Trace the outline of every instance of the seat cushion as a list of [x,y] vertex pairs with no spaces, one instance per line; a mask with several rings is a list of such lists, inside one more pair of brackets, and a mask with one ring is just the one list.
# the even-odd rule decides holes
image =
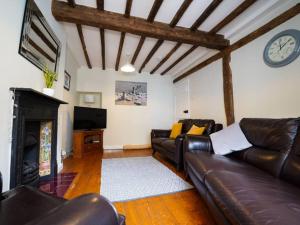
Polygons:
[[240,121],[241,128],[249,142],[254,146],[248,149],[245,155],[245,161],[259,168],[268,172],[274,176],[279,177],[280,173],[288,154],[291,150],[296,136],[299,124],[299,119],[265,119],[245,118]]
[[162,142],[161,141],[161,146],[167,151],[172,152],[176,152],[176,147],[175,140],[173,139],[169,139],[167,140],[166,140]]
[[231,224],[256,225],[282,225],[284,224],[295,225],[299,224],[300,218],[300,189],[263,172],[259,173],[247,173],[243,171],[241,174],[239,170],[233,171],[219,171],[213,171],[206,176],[205,183],[213,200],[218,207],[224,214]]
[[159,137],[161,138],[152,138],[152,144],[155,145],[161,145],[161,143],[165,141],[171,139],[169,138],[163,138]]
[[4,198],[0,203],[0,209],[1,213],[0,220],[0,224],[23,225],[32,220],[43,215],[44,214],[62,204],[66,201],[65,200],[54,197],[30,187],[25,186],[21,186],[3,194]]
[[212,154],[205,152],[194,153],[190,152],[186,152],[185,155],[185,161],[186,163],[193,171],[200,181],[204,183],[205,177],[207,174],[211,172],[216,170],[243,171],[248,171],[259,170],[252,166],[243,162],[242,162],[223,156]]

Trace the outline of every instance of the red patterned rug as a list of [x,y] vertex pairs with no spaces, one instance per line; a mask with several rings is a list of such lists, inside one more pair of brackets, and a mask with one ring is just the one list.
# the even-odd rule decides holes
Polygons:
[[57,176],[50,180],[45,180],[40,182],[39,185],[39,190],[58,197],[63,197],[72,183],[77,174],[78,173],[61,173],[57,175]]

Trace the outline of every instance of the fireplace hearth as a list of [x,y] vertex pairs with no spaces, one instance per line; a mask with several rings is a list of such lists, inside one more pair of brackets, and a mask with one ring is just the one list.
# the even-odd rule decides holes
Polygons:
[[13,188],[20,185],[28,185],[37,187],[41,180],[46,180],[57,175],[57,164],[56,160],[57,144],[57,120],[58,108],[60,104],[67,104],[67,103],[55,98],[43,94],[32,89],[22,88],[11,88],[10,90],[14,92],[14,114],[12,140],[11,169],[10,187]]

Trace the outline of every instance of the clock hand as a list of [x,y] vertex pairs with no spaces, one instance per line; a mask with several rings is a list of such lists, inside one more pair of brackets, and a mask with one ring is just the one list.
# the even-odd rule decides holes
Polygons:
[[283,49],[282,48],[281,43],[281,39],[279,39],[279,45],[280,49],[279,50]]
[[283,48],[291,39],[288,40],[288,41],[283,44],[281,48]]

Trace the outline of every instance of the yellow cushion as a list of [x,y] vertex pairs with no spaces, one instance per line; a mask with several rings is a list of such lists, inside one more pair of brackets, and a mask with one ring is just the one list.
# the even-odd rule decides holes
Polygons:
[[202,135],[204,133],[205,129],[205,127],[200,127],[193,125],[190,129],[187,134],[194,135]]
[[174,139],[179,135],[181,134],[182,128],[182,123],[175,123],[174,125],[173,123],[172,130],[170,136],[170,138]]

